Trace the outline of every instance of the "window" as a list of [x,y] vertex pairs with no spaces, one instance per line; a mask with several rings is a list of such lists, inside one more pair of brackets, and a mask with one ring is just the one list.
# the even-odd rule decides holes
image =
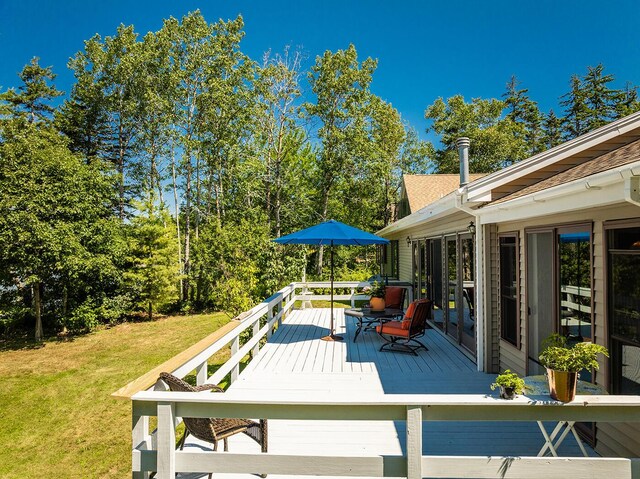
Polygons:
[[499,239],[499,249],[500,275],[499,279],[500,289],[500,312],[501,338],[516,347],[520,349],[520,326],[518,292],[518,278],[519,274],[518,259],[518,239],[517,235],[502,235]]
[[636,395],[640,394],[640,274],[640,226],[612,229],[607,230],[608,263],[607,274],[608,298],[608,312],[611,358],[610,364],[611,386],[613,394],[629,394]]
[[393,279],[399,279],[399,240],[391,240],[389,244],[382,245],[381,250],[381,256],[382,272],[383,276]]

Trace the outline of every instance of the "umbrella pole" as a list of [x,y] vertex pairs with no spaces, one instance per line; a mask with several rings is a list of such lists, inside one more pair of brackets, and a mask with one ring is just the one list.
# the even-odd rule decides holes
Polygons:
[[331,289],[330,293],[331,297],[331,306],[330,329],[330,334],[322,338],[322,340],[329,341],[342,341],[343,337],[334,334],[334,318],[333,301],[334,291],[333,287],[334,279],[334,267],[333,244],[333,240],[331,240],[330,247],[330,279]]

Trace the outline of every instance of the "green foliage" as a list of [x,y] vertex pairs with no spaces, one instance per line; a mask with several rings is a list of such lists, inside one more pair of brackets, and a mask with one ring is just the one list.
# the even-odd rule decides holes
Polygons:
[[71,311],[71,313],[62,319],[62,323],[70,333],[81,333],[93,330],[99,323],[96,305],[91,301],[86,301]]
[[495,171],[525,157],[526,147],[524,139],[524,127],[511,119],[502,117],[505,103],[496,99],[487,99],[475,98],[468,104],[460,94],[445,100],[439,98],[425,110],[425,118],[433,123],[428,130],[440,135],[442,149],[436,149],[433,161],[436,173],[459,173],[459,162],[455,141],[461,137],[470,137],[473,153],[470,157],[470,173],[483,173]]
[[374,281],[370,287],[366,287],[363,289],[364,293],[369,295],[374,298],[384,298],[386,288],[384,283],[376,281]]
[[609,358],[608,350],[603,346],[587,342],[580,342],[573,345],[569,346],[565,337],[557,334],[553,334],[544,340],[542,344],[543,349],[539,355],[539,359],[542,365],[550,369],[559,371],[578,372],[583,369],[592,369],[599,370],[599,365],[597,358],[598,354],[602,354]]
[[515,394],[522,394],[525,390],[526,386],[523,378],[519,377],[518,373],[515,373],[508,369],[505,370],[505,371],[497,376],[494,383],[491,384],[491,390],[501,387],[506,388],[513,388]]
[[158,207],[150,200],[147,204],[140,205],[140,213],[132,218],[128,236],[129,240],[129,258],[130,268],[125,272],[124,276],[129,289],[132,293],[138,307],[147,312],[149,320],[153,319],[153,310],[162,310],[178,299],[179,268],[178,263],[178,247],[173,224],[168,213],[162,206]]

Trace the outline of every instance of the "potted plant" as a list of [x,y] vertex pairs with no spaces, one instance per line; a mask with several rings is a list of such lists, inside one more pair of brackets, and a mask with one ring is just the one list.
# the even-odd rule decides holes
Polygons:
[[566,337],[556,334],[551,334],[542,344],[543,349],[539,356],[540,362],[547,370],[550,394],[553,399],[563,402],[570,402],[575,398],[578,374],[582,369],[595,370],[599,369],[597,358],[599,353],[609,358],[608,350],[603,346],[588,342],[579,342],[572,346],[568,345]]
[[372,286],[364,289],[365,292],[370,295],[370,301],[369,306],[372,311],[383,311],[385,308],[385,288],[385,284],[374,280]]
[[490,386],[492,390],[499,388],[500,390],[500,397],[504,399],[513,399],[518,394],[522,394],[526,388],[523,378],[519,377],[517,373],[512,372],[512,371],[508,369],[496,377],[495,382]]

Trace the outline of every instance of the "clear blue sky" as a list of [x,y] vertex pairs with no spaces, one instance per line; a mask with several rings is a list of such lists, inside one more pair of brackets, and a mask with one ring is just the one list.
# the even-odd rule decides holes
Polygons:
[[362,59],[369,55],[380,60],[372,87],[374,92],[393,104],[410,123],[423,134],[427,124],[423,117],[424,109],[439,96],[446,98],[459,93],[467,97],[499,97],[511,75],[516,74],[543,110],[557,109],[558,97],[567,91],[570,74],[584,74],[587,66],[601,63],[616,76],[616,86],[622,87],[626,81],[640,85],[639,1],[543,0],[525,2],[511,1],[337,1],[331,0],[299,1],[263,0],[248,1],[128,0],[0,0],[0,86],[2,90],[18,84],[16,73],[34,56],[40,56],[42,65],[53,66],[58,76],[57,87],[68,92],[73,78],[66,66],[67,61],[93,34],[112,35],[119,23],[132,24],[140,34],[160,29],[163,18],[177,17],[199,8],[209,23],[243,14],[246,34],[242,50],[257,61],[267,49],[280,52],[285,45],[302,46],[308,56],[306,67],[323,51],[342,49],[354,43]]

